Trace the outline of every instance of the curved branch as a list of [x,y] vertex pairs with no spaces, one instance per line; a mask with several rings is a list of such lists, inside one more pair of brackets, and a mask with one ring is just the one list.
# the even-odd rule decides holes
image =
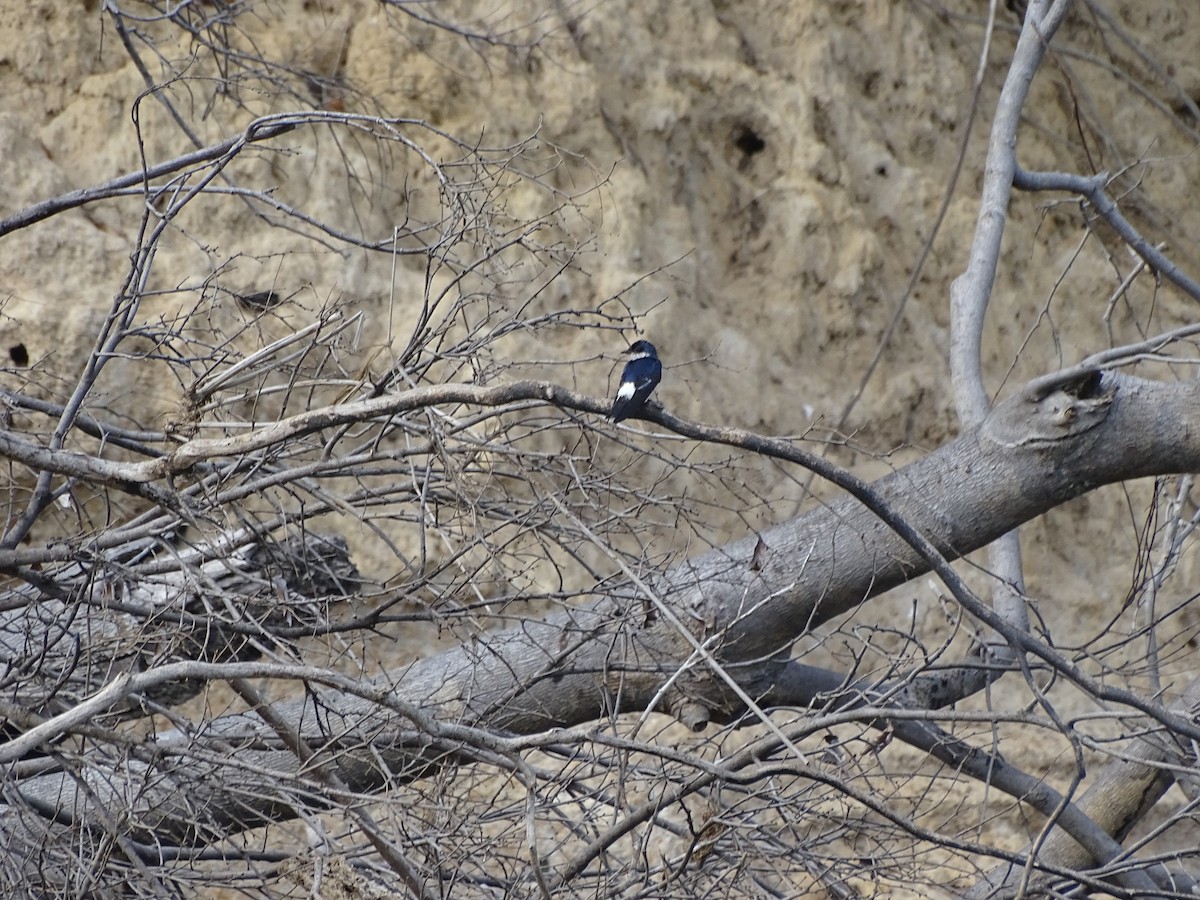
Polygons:
[[1014,178],[1018,168],[1016,158],[1017,133],[1031,84],[1051,38],[1069,11],[1071,0],[1035,0],[1029,6],[1009,71],[997,104],[984,172],[984,181],[979,213],[967,268],[951,285],[951,364],[956,405],[961,419],[968,426],[979,424],[992,404],[981,379],[980,344],[984,321],[996,273]]
[[67,210],[84,206],[97,201],[127,194],[131,188],[137,188],[152,180],[204,163],[209,163],[240,151],[242,147],[278,136],[293,130],[298,124],[293,118],[274,115],[252,121],[243,132],[218,143],[93,187],[76,190],[38,203],[0,221],[0,237],[42,221]]
[[1057,172],[1029,172],[1017,167],[1013,174],[1013,186],[1025,191],[1059,191],[1078,195],[1086,200],[1093,208],[1149,267],[1160,274],[1194,300],[1200,301],[1200,282],[1186,274],[1164,253],[1136,229],[1121,213],[1117,205],[1105,192],[1110,176],[1106,173],[1088,176]]

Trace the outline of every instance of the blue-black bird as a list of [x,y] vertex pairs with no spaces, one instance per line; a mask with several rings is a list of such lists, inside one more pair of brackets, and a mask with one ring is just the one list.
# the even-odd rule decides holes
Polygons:
[[631,357],[624,368],[616,395],[612,405],[610,416],[614,422],[619,422],[632,416],[636,417],[640,415],[653,391],[661,380],[662,368],[655,347],[646,340],[638,340],[631,345],[627,352]]

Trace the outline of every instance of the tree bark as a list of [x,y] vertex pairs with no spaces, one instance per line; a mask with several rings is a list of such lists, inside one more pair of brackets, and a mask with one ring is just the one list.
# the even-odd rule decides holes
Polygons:
[[[668,711],[691,710],[693,727],[706,721],[696,707],[723,719],[737,713],[740,704],[706,665],[693,663],[693,641],[709,641],[712,656],[751,694],[764,694],[792,642],[806,631],[929,569],[919,555],[857,500],[846,496],[776,527],[716,549],[646,581],[626,583],[599,602],[493,635],[425,660],[352,692],[314,689],[307,697],[274,708],[316,752],[316,758],[354,791],[372,791],[428,770],[434,760],[462,761],[448,749],[469,734],[459,725],[522,734],[587,722],[612,712],[643,711],[672,678],[665,695]],[[1093,371],[1048,387],[1046,380],[997,406],[983,423],[923,459],[874,483],[874,490],[950,558],[971,552],[1021,523],[1103,484],[1200,468],[1200,386],[1195,382],[1153,382]],[[63,774],[35,777],[10,787],[9,800],[63,821],[101,826],[107,817],[126,819],[131,839],[146,845],[186,845],[296,814],[285,796],[260,792],[260,767],[301,779],[298,759],[258,717],[247,714],[218,718],[196,736],[164,735],[155,747],[109,763],[91,761],[106,776],[82,784]],[[649,417],[688,436],[744,446],[761,439],[742,431],[711,428],[652,412]],[[11,848],[27,812],[11,808],[0,823]],[[506,395],[548,396],[546,384],[507,385]],[[692,642],[658,613],[668,609],[691,630]]]

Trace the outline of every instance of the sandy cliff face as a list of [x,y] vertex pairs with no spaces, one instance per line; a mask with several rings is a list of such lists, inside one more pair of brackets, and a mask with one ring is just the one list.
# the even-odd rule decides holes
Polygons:
[[[534,3],[482,24],[525,46],[486,48],[370,4],[305,5],[288,14],[269,6],[238,21],[246,45],[293,68],[328,77],[297,98],[256,83],[232,100],[205,100],[196,85],[170,94],[202,143],[226,138],[256,113],[310,106],[380,110],[424,120],[454,135],[499,145],[537,132],[571,156],[561,176],[580,190],[587,175],[604,185],[588,199],[596,230],[585,274],[568,273],[559,294],[597,298],[625,291],[634,308],[653,309],[643,324],[672,361],[690,361],[662,389],[674,408],[778,432],[800,432],[816,416],[839,422],[897,307],[955,168],[981,41],[975,5],[903,7],[894,3],[720,4],[699,2],[543,10]],[[5,211],[135,170],[140,152],[130,109],[144,82],[99,13],[44,4],[5,11]],[[946,386],[947,283],[961,268],[972,230],[985,132],[1015,19],[995,39],[963,176],[878,371],[847,418],[849,428],[868,429],[872,448],[939,443],[954,430]],[[1080,212],[1067,203],[1043,211],[1019,199],[1011,212],[1010,258],[1000,273],[988,344],[997,387],[1035,323],[1058,276],[1067,278],[1050,310],[1058,329],[1038,328],[1009,382],[1100,346],[1107,340],[1096,309],[1113,290],[1101,240],[1090,240],[1067,271],[1082,236]],[[95,310],[104,310],[128,266],[121,251],[139,219],[136,199],[98,204],[6,238],[7,338],[21,337],[33,357],[88,345]],[[1147,173],[1139,200],[1153,224],[1196,233],[1186,198],[1188,136],[1144,104],[1125,104],[1120,77],[1075,63],[1076,97],[1047,75],[1038,83],[1021,149],[1027,164],[1081,170],[1133,162],[1139,153],[1162,160]],[[392,268],[364,254],[324,257],[308,244],[303,260],[279,260],[290,238],[229,207],[172,243],[155,273],[170,287],[194,285],[235,256],[239,263],[223,282],[237,288],[277,281],[311,285],[312,297],[383,295]],[[283,144],[312,165],[288,170],[279,192],[315,215],[339,217],[350,201],[356,215],[396,222],[395,184],[347,187],[335,145],[300,138]],[[1200,77],[1187,55],[1190,7],[1157,3],[1153,12],[1117,5],[1121,22],[1185,88]],[[143,147],[150,162],[187,152],[193,145],[160,106],[148,97],[137,104]],[[163,30],[157,47],[172,65],[194,53],[193,73],[207,76],[205,51],[175,31]],[[1068,37],[1082,51],[1097,39],[1081,21]],[[167,68],[147,51],[143,63],[155,78]],[[385,176],[399,180],[414,174],[398,166]]]
[[[212,56],[186,35],[147,22],[161,60],[139,43],[150,76],[195,57],[170,97],[202,146],[235,134],[256,114],[301,108],[377,112],[417,119],[465,141],[503,146],[537,133],[546,152],[545,183],[580,199],[563,232],[579,245],[573,263],[543,293],[540,303],[589,306],[619,294],[669,363],[660,398],[678,413],[786,435],[841,424],[865,450],[901,461],[952,438],[957,428],[948,381],[949,284],[964,265],[974,226],[988,125],[1017,24],[1002,5],[962,170],[948,199],[972,99],[987,3],[638,2],[513,4],[480,23],[470,2],[438,9],[450,19],[506,39],[493,43],[437,30],[373,2],[261,4],[238,20],[238,45],[319,77],[290,81],[248,77],[232,97],[211,94]],[[1186,265],[1198,258],[1196,119],[1198,12],[1191,1],[1104,4],[1109,21],[1077,14],[1063,34],[1064,47],[1035,85],[1019,149],[1026,166],[1086,172],[1132,165],[1123,209]],[[98,4],[16,3],[0,2],[0,217],[69,190],[85,188],[194,149],[194,142],[152,97]],[[1084,230],[1085,210],[1064,198],[1016,197],[985,342],[989,383],[997,393],[1086,354],[1194,318],[1192,306],[1146,277],[1110,303],[1132,262],[1107,232]],[[245,316],[230,293],[274,289],[297,300],[282,320],[248,327],[238,340],[251,347],[306,324],[331,299],[365,312],[364,365],[396,314],[405,323],[424,277],[423,262],[327,246],[266,225],[243,205],[196,202],[163,239],[141,316],[152,324],[204,300],[216,324],[235,329]],[[61,399],[129,269],[128,253],[142,215],[137,196],[99,202],[5,236],[0,254],[0,357],[22,345],[35,367],[15,366],[3,379]],[[347,177],[345,161],[366,172],[372,145],[345,133],[287,135],[239,172],[310,215],[378,235],[435,203],[437,187],[415,157],[400,155],[362,179]],[[1126,590],[1134,535],[1120,490],[1101,492],[1026,529],[1031,592],[1048,599],[1042,611],[1055,627],[1105,621]],[[109,410],[152,415],[160,426],[179,415],[179,386],[160,369],[121,359],[102,383]],[[622,337],[597,331],[548,349],[512,342],[512,353],[580,358],[620,349]],[[759,487],[786,517],[802,499],[791,481],[767,470]],[[513,216],[547,209],[547,192],[521,188],[510,199]],[[609,362],[595,361],[576,370],[604,394]],[[945,201],[946,212],[910,294],[904,291]],[[838,450],[839,458],[878,474],[886,463]],[[716,530],[739,536],[746,526],[733,515]],[[448,144],[424,132],[434,153],[449,153]],[[901,616],[915,591],[891,609]]]

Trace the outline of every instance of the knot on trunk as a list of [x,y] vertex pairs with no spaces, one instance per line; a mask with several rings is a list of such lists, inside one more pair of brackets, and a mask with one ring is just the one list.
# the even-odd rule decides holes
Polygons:
[[1078,436],[1094,428],[1105,420],[1116,392],[1115,386],[1106,383],[1100,370],[1093,369],[1075,369],[1042,377],[1031,382],[1018,394],[997,405],[982,427],[981,434],[985,438],[1006,448],[1049,446]]

